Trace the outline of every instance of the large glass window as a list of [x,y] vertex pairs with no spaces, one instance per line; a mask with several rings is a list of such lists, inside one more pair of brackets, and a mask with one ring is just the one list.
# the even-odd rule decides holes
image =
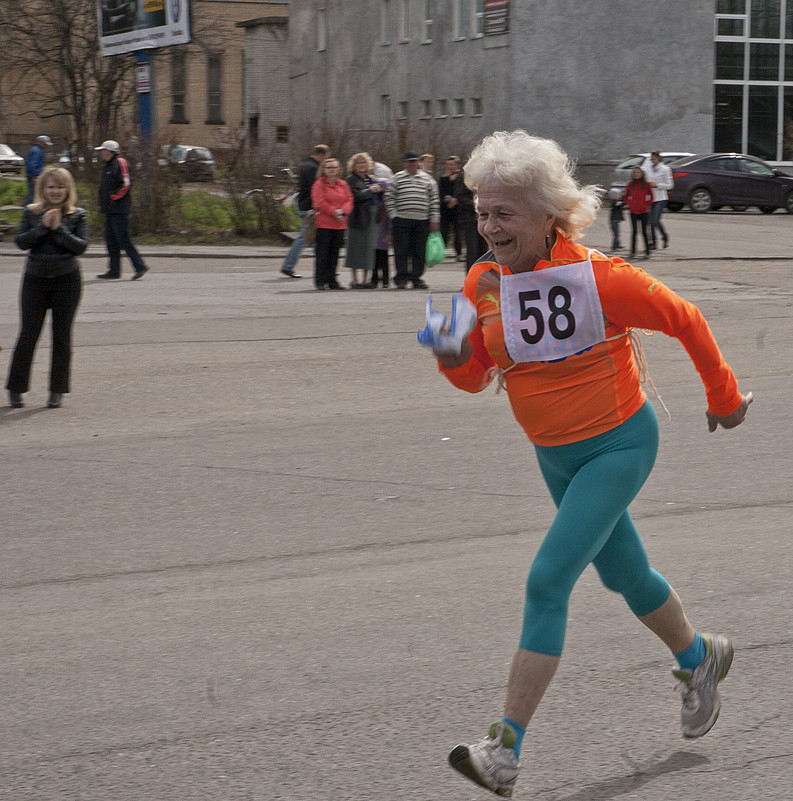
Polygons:
[[780,35],[780,0],[751,0],[750,35],[753,38],[769,38],[778,39]]
[[779,79],[779,57],[780,47],[778,44],[762,43],[750,43],[749,74],[749,80],[756,81],[775,81]]
[[777,161],[777,110],[779,89],[775,86],[749,86],[748,109],[748,146],[745,152],[766,160]]
[[178,124],[187,123],[186,112],[186,59],[185,52],[172,52],[171,59],[171,123]]
[[719,152],[742,152],[742,109],[743,87],[734,85],[716,85],[715,90],[714,129],[714,151]]
[[738,43],[730,42],[717,42],[715,50],[715,76],[717,80],[742,80],[744,68],[744,54],[745,46],[743,42]]
[[786,161],[793,161],[793,87],[784,87],[784,109],[783,111],[784,119],[782,155],[782,159]]

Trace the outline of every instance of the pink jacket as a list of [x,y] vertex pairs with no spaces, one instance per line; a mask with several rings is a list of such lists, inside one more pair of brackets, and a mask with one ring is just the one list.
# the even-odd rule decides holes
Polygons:
[[[346,181],[339,178],[333,186],[325,175],[314,181],[311,192],[312,205],[316,213],[316,223],[318,228],[342,230],[347,229],[347,219],[353,207],[353,197],[350,189]],[[337,220],[334,214],[336,209],[342,209],[345,215],[341,220]]]

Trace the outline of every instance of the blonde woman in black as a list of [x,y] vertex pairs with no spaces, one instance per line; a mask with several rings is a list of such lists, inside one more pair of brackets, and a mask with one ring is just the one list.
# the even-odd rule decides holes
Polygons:
[[11,407],[24,407],[23,394],[28,391],[32,359],[49,308],[51,313],[52,325],[51,363],[48,406],[55,409],[61,405],[63,394],[70,392],[71,335],[73,322],[81,295],[81,279],[78,258],[88,246],[88,224],[85,210],[76,206],[76,188],[71,174],[63,168],[49,168],[40,175],[35,186],[34,202],[26,207],[15,240],[20,249],[28,251],[20,294],[21,327],[13,356],[6,386]]

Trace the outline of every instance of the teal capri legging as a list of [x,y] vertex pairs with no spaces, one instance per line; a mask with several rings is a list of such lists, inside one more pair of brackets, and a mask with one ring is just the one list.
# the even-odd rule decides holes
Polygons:
[[582,441],[561,446],[535,447],[541,471],[558,510],[555,518],[535,557],[528,577],[523,627],[520,648],[560,657],[563,649],[570,593],[588,563],[593,563],[604,586],[623,595],[634,615],[644,616],[659,608],[668,598],[671,589],[664,577],[650,567],[647,555],[627,508],[651,473],[658,447],[658,425],[654,410],[648,400],[639,411],[615,429]]

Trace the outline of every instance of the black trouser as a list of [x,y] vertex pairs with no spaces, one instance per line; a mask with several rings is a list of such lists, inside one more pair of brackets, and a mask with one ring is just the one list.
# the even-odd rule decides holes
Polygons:
[[344,241],[345,229],[317,228],[315,248],[315,286],[321,287],[338,285],[336,274],[339,253]]
[[456,208],[451,209],[441,207],[440,232],[446,246],[449,246],[451,233],[454,237],[454,246],[455,254],[459,257],[462,253],[462,238],[460,232],[460,227],[458,217],[458,212]]
[[121,272],[120,258],[122,250],[126,252],[130,259],[136,272],[145,269],[145,265],[129,236],[129,214],[106,214],[105,239],[109,257],[108,270],[112,275],[119,276]]
[[648,213],[637,214],[631,213],[631,224],[632,228],[631,235],[631,255],[635,255],[636,251],[636,243],[638,227],[641,226],[641,234],[645,244],[645,253],[649,256],[649,246],[647,232],[647,221]]
[[466,271],[488,250],[486,240],[478,233],[478,225],[476,221],[459,223],[458,230],[462,229],[466,245]]
[[389,254],[388,250],[375,249],[375,262],[371,280],[372,284],[377,284],[378,280],[382,281],[383,286],[387,286],[389,282]]
[[[418,220],[395,217],[393,221],[392,235],[396,269],[394,283],[398,286],[403,286],[410,282],[420,281],[425,269],[425,257],[426,243],[429,232],[429,220]],[[411,260],[412,269],[408,271],[408,256]]]
[[21,327],[11,363],[6,387],[10,392],[24,393],[28,391],[30,374],[35,348],[42,330],[47,310],[51,309],[52,327],[51,368],[49,391],[59,393],[69,393],[71,352],[71,329],[81,295],[81,282],[79,270],[66,275],[53,278],[46,278],[24,275],[20,293]]

